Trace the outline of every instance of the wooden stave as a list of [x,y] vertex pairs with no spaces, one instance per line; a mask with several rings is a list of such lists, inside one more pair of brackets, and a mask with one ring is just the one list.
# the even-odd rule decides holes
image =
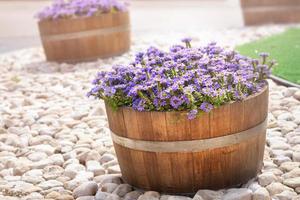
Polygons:
[[[94,47],[95,51],[92,51],[92,48],[88,48],[91,39],[97,43],[108,43],[109,41],[114,42],[116,37],[116,33],[105,37],[99,36],[92,37],[78,40],[67,41],[55,43],[56,42],[47,43],[43,43],[45,50],[46,56],[48,61],[67,62],[71,62],[86,61],[93,60],[99,58],[105,58],[120,55],[125,52],[129,50],[130,46],[130,32],[126,32],[128,33],[123,33],[121,37],[124,38],[124,42],[120,43],[119,42],[120,46],[114,45],[111,46],[107,44],[105,49],[98,45],[98,46]],[[83,51],[78,51],[77,46],[86,46]],[[63,46],[63,52],[58,52],[57,49],[62,49]],[[81,53],[85,51],[87,53]]]
[[[124,181],[138,188],[163,192],[178,193],[190,193],[195,192],[199,189],[220,189],[243,184],[255,176],[263,166],[263,155],[266,137],[266,131],[260,133],[260,135],[245,142],[230,146],[198,152],[191,152],[167,153],[139,151],[131,149],[125,148],[113,142]],[[235,162],[232,160],[238,160]]]
[[[126,148],[114,143],[114,145],[122,173],[123,179],[134,186],[149,190],[155,190],[164,192],[179,193],[186,193],[195,192],[199,189],[218,189],[244,183],[255,176],[262,166],[263,157],[266,137],[266,130],[263,130],[258,136],[250,140],[232,146],[215,149],[211,149],[206,151],[182,153],[163,153],[139,151]],[[249,112],[258,101],[265,100],[259,108],[265,108],[255,117],[260,118],[266,117],[268,104],[268,86],[261,93],[248,97],[245,101],[251,99],[255,102],[248,102],[250,108],[245,110]],[[111,115],[111,110],[107,111],[109,122],[119,119]],[[241,107],[242,102],[235,102],[235,105]],[[236,129],[230,129],[237,131],[240,127]],[[121,120],[121,124],[126,122]],[[119,130],[122,130],[122,124]],[[234,163],[233,160],[239,160]],[[129,121],[133,122],[134,118]],[[218,167],[215,166],[217,162]],[[207,174],[205,177],[203,173]],[[251,125],[251,121],[248,125]],[[123,131],[125,130],[123,126]]]
[[272,23],[295,23],[300,22],[300,0],[241,0],[241,6],[243,10],[243,15],[245,25],[256,25]]
[[[242,101],[232,102],[214,109],[208,113],[204,113],[196,119],[192,120],[188,120],[185,112],[179,112],[175,111],[169,112],[154,112],[156,111],[147,112],[149,111],[139,112],[127,107],[121,108],[114,112],[107,103],[105,103],[109,125],[112,132],[120,136],[132,139],[151,141],[167,141],[190,140],[197,140],[223,136],[247,130],[261,123],[266,119],[268,111],[268,97],[269,89],[266,85],[261,91],[248,97]],[[209,130],[207,129],[201,130],[199,129],[207,124],[208,122],[210,126],[222,126],[219,131],[214,128]],[[179,118],[178,122],[186,128],[177,127],[176,121],[172,122],[166,122],[170,117]],[[245,116],[249,116],[252,112],[252,118],[245,120]],[[240,109],[245,114],[240,118]],[[178,135],[173,134],[171,135],[167,132],[174,132]],[[163,122],[168,123],[164,126],[160,124]],[[219,123],[213,122],[220,118]],[[201,125],[196,128],[192,128],[199,124]],[[142,124],[144,125],[139,127],[138,124]],[[228,114],[224,116],[224,111]],[[153,123],[144,123],[151,121]]]
[[[54,21],[39,21],[39,28],[42,42],[47,60],[49,61],[73,63],[94,60],[100,58],[106,58],[120,55],[129,50],[131,41],[130,36],[130,28],[129,12],[122,13],[120,11],[119,13],[105,14],[98,16],[86,18],[65,19]],[[103,28],[103,30],[111,29],[115,27],[120,28],[118,31],[108,34],[91,35],[87,37],[79,37],[79,38],[54,41],[47,41],[47,37],[60,36],[64,33],[68,34],[77,33],[83,30],[83,34],[96,28],[97,29]],[[68,26],[69,21],[74,24],[72,26]],[[76,26],[76,23],[80,23],[80,26]],[[53,26],[57,26],[54,30]],[[102,45],[94,45],[98,43]],[[69,27],[71,29],[65,29]],[[102,19],[98,22],[96,21]]]
[[[123,25],[130,25],[130,21],[129,12],[115,12],[117,13],[112,13],[102,14],[98,16],[84,17],[72,18],[68,19],[48,20],[43,20],[38,22],[38,25],[40,32],[41,35],[54,35],[59,34],[79,32],[89,30],[99,29],[106,28]],[[57,28],[53,29],[54,25]],[[89,26],[86,25],[88,24]]]
[[241,4],[242,8],[250,7],[265,6],[300,6],[300,0],[241,0]]
[[299,23],[300,21],[300,6],[296,6],[292,7],[274,7],[263,9],[265,8],[257,7],[243,8],[243,13],[244,21],[246,25],[258,25],[270,23]]
[[[162,192],[179,193],[193,193],[200,189],[211,189],[215,190],[234,186],[246,183],[259,172],[263,165],[263,153],[258,152],[264,150],[265,138],[265,131],[259,137],[245,143],[241,143],[233,146],[205,151],[189,153],[161,153],[137,151],[125,148],[115,143],[114,144],[115,149],[122,174],[122,179],[127,183],[135,187],[147,190],[153,190]],[[250,156],[254,154],[253,149],[254,144],[259,148],[256,158]],[[232,159],[240,159],[236,162],[232,164]]]

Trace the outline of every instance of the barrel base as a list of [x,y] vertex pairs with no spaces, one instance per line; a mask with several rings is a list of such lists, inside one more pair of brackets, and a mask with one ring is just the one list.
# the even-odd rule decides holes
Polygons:
[[247,142],[228,147],[199,152],[189,153],[161,153],[137,151],[129,149],[114,143],[115,148],[124,181],[132,186],[146,190],[152,190],[174,194],[179,193],[194,193],[201,189],[208,189],[217,190],[247,183],[250,179],[254,178],[261,169],[263,165],[263,157],[265,138],[265,133],[261,133],[259,137],[253,139]]

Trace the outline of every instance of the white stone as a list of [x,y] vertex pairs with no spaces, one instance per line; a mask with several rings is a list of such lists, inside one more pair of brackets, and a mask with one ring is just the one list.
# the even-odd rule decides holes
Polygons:
[[274,158],[273,157],[273,161],[276,165],[280,166],[282,163],[286,162],[288,162],[292,161],[291,158],[290,158],[286,156],[278,156]]
[[252,191],[248,189],[242,188],[238,189],[231,189],[226,192],[228,193],[225,193],[222,199],[223,200],[252,200]]
[[46,166],[43,170],[43,177],[47,180],[51,179],[55,179],[59,177],[64,173],[64,169],[62,167],[55,165],[49,165],[51,166]]
[[276,198],[280,200],[294,200],[294,197],[297,197],[297,193],[292,191],[284,191],[280,193],[275,195]]
[[300,162],[300,152],[293,152],[293,161],[296,162]]
[[138,200],[159,200],[160,198],[160,194],[158,192],[152,191],[148,191],[143,194],[144,195],[139,196]]
[[261,185],[257,184],[259,183],[255,181],[256,182],[253,182],[247,186],[244,187],[246,188],[247,187],[249,189],[253,192],[257,191],[256,190],[261,188]]
[[258,189],[253,193],[253,200],[269,200],[271,199],[269,194],[268,190],[262,187]]
[[34,192],[32,193],[28,195],[27,195],[20,200],[39,200],[44,199],[43,195],[41,195],[41,194],[37,192]]
[[286,97],[290,97],[294,95],[298,90],[299,92],[299,89],[295,87],[290,87],[286,88],[283,92],[283,95]]
[[269,191],[269,192],[271,196],[276,195],[274,194],[278,194],[286,190],[292,191],[294,190],[278,182],[274,182],[272,183],[265,188]]
[[280,114],[277,118],[279,120],[293,121],[295,119],[293,115],[290,113],[284,113]]
[[49,181],[42,182],[39,184],[37,185],[44,190],[45,190],[55,187],[59,187],[63,186],[63,183],[60,182],[55,180],[47,180]]
[[115,156],[114,156],[110,154],[104,154],[100,159],[100,163],[103,164],[112,160],[115,160]]
[[83,171],[79,171],[76,175],[75,179],[76,178],[85,178],[89,180],[91,180],[95,177],[94,176],[93,172]]
[[107,168],[108,173],[111,174],[117,174],[121,173],[121,170],[119,165],[113,165],[115,166],[111,166]]
[[300,91],[299,90],[295,92],[293,96],[293,97],[299,101],[300,101]]
[[28,159],[30,159],[32,161],[36,162],[47,158],[48,157],[46,153],[42,152],[34,152],[28,155]]
[[184,196],[176,196],[166,195],[162,195],[160,199],[161,200],[192,200],[192,198]]
[[52,162],[53,166],[54,165],[62,166],[64,162],[64,159],[62,155],[60,154],[55,154],[49,157],[49,158]]
[[73,178],[81,171],[85,171],[85,167],[83,165],[79,164],[71,164],[67,166],[66,166],[64,174],[65,175],[71,178]]
[[40,152],[38,151],[46,153],[47,155],[51,155],[55,152],[55,148],[50,145],[46,144],[42,144],[38,145],[32,146],[30,148],[35,151]]
[[[104,168],[108,169],[110,167],[118,165],[118,161],[115,159],[116,160],[112,160],[107,162],[102,165]],[[115,173],[117,173],[116,170]]]
[[300,168],[295,168],[289,172],[286,173],[281,176],[285,179],[299,177],[300,175]]
[[89,162],[88,160],[86,164],[87,170],[88,171],[93,172],[94,174],[94,176],[102,175],[105,174],[105,169],[100,165],[99,161],[91,160]]
[[140,195],[141,197],[142,193],[141,191],[132,191],[128,193],[122,198],[125,200],[137,200],[139,197]]
[[95,177],[94,176],[94,181],[98,182],[101,186],[106,183],[112,183],[121,184],[122,182],[121,177],[120,179],[120,175],[110,174],[104,174],[106,175],[102,175]]
[[26,175],[25,177],[23,174],[22,179],[22,181],[24,181],[35,185],[45,181],[45,179],[40,176],[30,176]]
[[288,172],[294,169],[295,168],[296,168],[300,166],[300,162],[285,162],[280,165],[280,169],[285,172]]
[[107,192],[103,192],[99,190],[96,194],[95,196],[95,200],[106,200],[110,195],[111,194]]
[[107,183],[103,184],[100,190],[103,192],[112,193],[118,186],[118,184],[114,183]]
[[13,189],[13,192],[18,193],[27,193],[40,192],[41,190],[41,188],[33,185],[33,184],[28,183],[21,181],[17,181],[17,183],[16,181]]
[[79,178],[75,178],[64,183],[64,187],[68,190],[72,191],[77,187],[85,182],[86,182],[90,181],[86,178],[84,177],[77,177]]
[[258,181],[261,186],[266,186],[273,182],[277,180],[277,177],[271,172],[267,172],[260,174],[258,177]]
[[47,158],[48,159],[43,159],[39,161],[35,162],[32,163],[30,167],[33,169],[42,169],[46,167],[47,166],[51,165],[52,163],[52,161],[51,160]]
[[223,192],[221,191],[205,190],[198,190],[198,191],[194,197],[193,200],[221,200],[223,195]]
[[126,184],[120,184],[113,192],[113,194],[115,194],[119,196],[120,197],[121,197],[125,196],[128,192],[132,191],[132,187],[130,185]]
[[[80,197],[79,197],[75,200],[95,200],[95,197],[93,196],[82,196]],[[108,199],[108,198],[107,197],[107,199]]]
[[300,177],[296,177],[294,178],[289,178],[284,180],[283,183],[284,184],[290,187],[295,188],[300,187]]
[[273,157],[280,157],[280,156],[292,158],[293,152],[292,150],[288,150],[276,149],[272,149],[270,152],[270,156]]
[[91,196],[95,195],[98,190],[98,186],[96,182],[90,181],[88,182],[86,182],[82,184],[75,189],[74,188],[73,195],[76,198],[84,196]]

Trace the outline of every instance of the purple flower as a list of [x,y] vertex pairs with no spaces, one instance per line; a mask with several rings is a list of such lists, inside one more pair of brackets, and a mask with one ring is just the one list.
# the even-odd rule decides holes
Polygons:
[[200,105],[200,109],[205,112],[209,112],[213,109],[213,105],[209,103],[205,102],[204,102]]
[[188,37],[187,38],[183,38],[181,41],[185,43],[187,48],[191,48],[191,43],[192,39]]
[[186,37],[188,38],[183,38],[181,41],[185,43],[190,43],[192,40],[192,38]]
[[63,18],[82,17],[88,17],[93,16],[98,14],[96,13],[106,13],[116,11],[123,12],[127,11],[127,6],[129,5],[125,2],[116,0],[55,0],[51,6],[45,8],[35,15],[40,20],[54,20]]
[[268,57],[269,55],[269,53],[263,52],[259,54],[261,57]]
[[183,103],[183,100],[180,98],[176,96],[172,96],[174,97],[171,97],[170,102],[171,106],[176,109],[180,107]]
[[[192,48],[189,44],[185,47],[180,45],[173,45],[169,51],[163,51],[155,47],[150,47],[146,51],[137,53],[134,62],[130,62],[126,65],[113,66],[112,70],[98,73],[92,83],[94,85],[87,95],[101,99],[108,100],[112,105],[117,107],[128,106],[139,111],[186,111],[188,119],[194,119],[199,111],[209,112],[216,106],[222,105],[228,102],[241,100],[261,90],[266,84],[265,79],[271,74],[271,67],[275,64],[262,60],[255,60],[241,55],[234,51],[221,48],[214,42],[202,47]],[[183,41],[189,43],[189,39]]]
[[188,119],[190,120],[195,119],[198,113],[198,110],[196,109],[192,109],[194,110],[189,111],[188,115]]
[[144,111],[145,109],[145,102],[146,104],[145,100],[141,99],[136,99],[133,103],[133,105],[132,105],[134,109],[138,110],[139,111]]
[[266,53],[264,52],[259,54],[262,59],[262,64],[265,64],[266,63],[266,59],[269,57],[269,53]]
[[[104,94],[105,96],[109,96],[109,97],[114,95],[116,93],[116,89],[112,87],[105,87],[104,90]],[[93,90],[92,91],[93,93]]]
[[177,52],[183,49],[184,49],[184,47],[180,45],[175,45],[170,48],[170,52],[176,53]]

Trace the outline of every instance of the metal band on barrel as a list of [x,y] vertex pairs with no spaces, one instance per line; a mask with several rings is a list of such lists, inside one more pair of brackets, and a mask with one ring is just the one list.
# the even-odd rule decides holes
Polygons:
[[211,149],[224,147],[240,143],[248,140],[265,132],[267,124],[267,117],[263,122],[254,127],[241,132],[236,133],[229,135],[218,137],[206,139],[197,140],[181,141],[168,141],[170,142],[162,141],[148,141],[132,139],[121,137],[117,135],[111,131],[111,135],[114,142],[119,145],[135,150],[145,151],[150,152],[196,152]]
[[99,28],[101,29],[83,31],[71,33],[67,33],[51,35],[43,35],[41,36],[43,41],[46,42],[54,41],[67,40],[80,38],[85,37],[95,36],[100,35],[106,35],[114,33],[125,32],[130,30],[130,26],[128,25],[122,25],[124,26],[119,26],[108,28]]

